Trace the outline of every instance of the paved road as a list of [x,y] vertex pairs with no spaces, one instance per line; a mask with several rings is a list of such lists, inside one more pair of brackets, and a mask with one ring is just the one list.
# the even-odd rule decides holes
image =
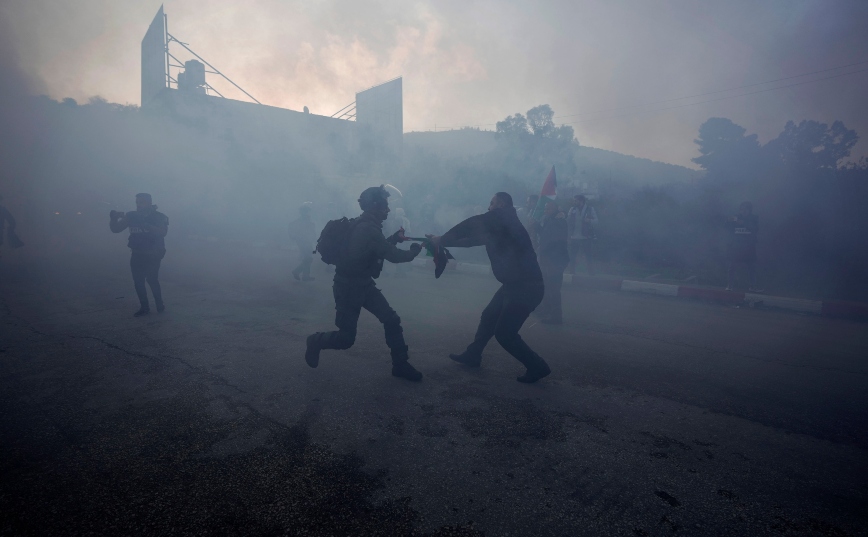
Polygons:
[[286,280],[292,262],[282,252],[223,252],[217,245],[190,243],[171,251],[163,266],[167,313],[132,319],[136,306],[123,248],[4,259],[0,272],[0,446],[0,533],[391,535],[865,535],[868,524],[868,329],[860,323],[622,293],[565,290],[566,325],[554,328],[529,320],[522,335],[552,366],[553,376],[529,387],[514,381],[523,368],[492,341],[480,370],[467,370],[445,358],[469,342],[479,313],[497,285],[490,277],[446,273],[440,280],[416,269],[403,279],[384,278],[380,285],[403,319],[413,362],[427,377],[418,385],[390,377],[388,352],[375,319],[363,314],[356,345],[347,352],[324,351],[319,369],[309,370],[302,358],[305,335],[331,326],[333,312],[327,275],[307,285]]

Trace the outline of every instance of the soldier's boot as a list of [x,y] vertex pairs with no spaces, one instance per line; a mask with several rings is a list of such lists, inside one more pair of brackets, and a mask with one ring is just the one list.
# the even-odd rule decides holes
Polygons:
[[321,348],[319,340],[320,333],[316,333],[307,337],[306,342],[305,362],[312,368],[317,368],[319,361],[319,356]]
[[470,367],[480,367],[481,363],[481,354],[478,354],[469,350],[465,350],[463,353],[457,354],[450,354],[448,357],[454,361]]
[[392,363],[392,375],[397,377],[404,378],[411,381],[418,382],[422,380],[423,374],[409,364],[408,348],[406,345],[402,347],[396,347],[391,349]]

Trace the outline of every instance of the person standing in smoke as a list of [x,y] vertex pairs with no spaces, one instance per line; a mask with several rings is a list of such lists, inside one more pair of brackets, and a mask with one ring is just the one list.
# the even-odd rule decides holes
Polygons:
[[440,236],[429,236],[435,248],[444,247],[468,247],[484,245],[490,260],[493,274],[502,285],[482,313],[474,340],[462,354],[449,354],[452,360],[471,367],[480,367],[483,350],[492,337],[508,352],[526,367],[526,373],[516,379],[520,382],[531,383],[549,375],[551,371],[547,363],[526,344],[518,333],[525,321],[541,302],[545,292],[542,273],[528,233],[517,215],[511,196],[504,192],[498,192],[492,197],[487,213],[468,218]]
[[148,297],[145,282],[150,286],[157,312],[163,312],[165,308],[158,277],[161,262],[166,252],[164,239],[168,229],[168,219],[166,215],[157,211],[157,206],[152,204],[152,196],[146,193],[140,193],[135,196],[137,210],[125,213],[114,210],[110,212],[110,228],[113,233],[119,233],[129,228],[128,246],[131,250],[130,265],[135,288],[140,304],[140,309],[133,314],[136,318],[150,313]]
[[292,272],[293,277],[297,280],[306,281],[311,281],[316,279],[310,276],[310,271],[313,260],[313,251],[316,238],[315,233],[315,226],[311,216],[311,206],[310,202],[306,202],[299,209],[300,216],[289,224],[289,232],[291,237],[296,243],[300,257],[300,263]]
[[562,324],[562,313],[561,292],[564,272],[569,262],[569,256],[567,248],[567,224],[565,216],[555,201],[550,201],[546,204],[544,215],[540,222],[535,222],[535,229],[538,239],[538,257],[545,288],[545,294],[538,311],[542,315],[541,322],[545,324]]
[[736,270],[738,265],[744,264],[748,270],[750,292],[763,292],[757,287],[756,278],[756,263],[757,257],[756,250],[758,227],[758,216],[752,213],[752,202],[744,202],[740,204],[738,216],[731,217],[727,223],[730,234],[730,240],[728,246],[728,281],[726,290],[730,291],[734,288]]
[[333,289],[336,313],[335,320],[337,331],[315,333],[307,337],[306,344],[305,361],[312,368],[318,367],[320,351],[324,349],[348,349],[355,343],[358,321],[362,307],[375,315],[384,326],[386,342],[390,349],[392,361],[392,375],[414,381],[420,381],[423,375],[409,364],[408,347],[405,342],[400,319],[373,281],[381,275],[384,260],[394,263],[406,263],[411,261],[421,252],[421,246],[414,242],[408,251],[397,248],[396,244],[404,240],[403,234],[399,231],[387,238],[382,234],[382,225],[389,213],[388,199],[389,194],[383,186],[369,188],[363,191],[358,201],[362,215],[349,221],[343,254],[336,265]]
[[[404,209],[399,207],[395,209],[394,222],[396,227],[394,230],[395,234],[402,230],[403,235],[412,235],[412,231],[410,221],[406,216]],[[397,278],[406,278],[408,270],[408,265],[402,264],[398,264],[395,268],[395,272],[394,276]]]
[[576,272],[576,265],[580,254],[585,257],[589,275],[594,275],[593,252],[596,234],[595,229],[598,223],[598,219],[595,209],[587,203],[587,198],[583,195],[575,195],[567,217],[569,237],[569,272],[574,276]]
[[516,213],[522,224],[528,233],[535,251],[537,247],[537,237],[535,231],[534,211],[535,211],[539,201],[539,195],[529,195],[526,200],[526,206],[521,208],[517,209]]

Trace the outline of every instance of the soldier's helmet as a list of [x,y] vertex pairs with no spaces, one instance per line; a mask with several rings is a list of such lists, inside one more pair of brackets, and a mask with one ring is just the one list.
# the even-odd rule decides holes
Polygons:
[[390,195],[383,185],[376,187],[371,187],[366,189],[362,192],[358,201],[360,207],[364,212],[375,208],[379,206],[388,205],[388,200],[387,199]]

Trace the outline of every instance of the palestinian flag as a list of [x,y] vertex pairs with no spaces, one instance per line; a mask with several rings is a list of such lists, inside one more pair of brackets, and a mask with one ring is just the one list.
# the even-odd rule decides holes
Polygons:
[[537,205],[533,212],[532,216],[534,220],[539,221],[542,219],[546,204],[550,201],[555,201],[556,197],[557,182],[555,168],[553,165],[544,183],[539,196],[539,200]]

